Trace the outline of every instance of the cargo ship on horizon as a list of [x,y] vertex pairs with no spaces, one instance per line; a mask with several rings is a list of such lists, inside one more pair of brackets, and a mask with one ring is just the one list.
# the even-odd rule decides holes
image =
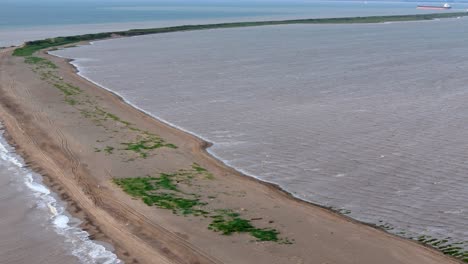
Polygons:
[[445,4],[441,6],[425,5],[419,5],[418,4],[417,9],[434,10],[447,10],[453,8],[447,3],[445,3]]

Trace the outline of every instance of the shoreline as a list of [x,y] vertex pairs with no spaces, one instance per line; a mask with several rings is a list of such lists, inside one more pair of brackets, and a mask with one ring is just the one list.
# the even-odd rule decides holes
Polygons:
[[423,14],[401,15],[367,16],[344,17],[328,18],[296,19],[282,20],[249,21],[243,22],[232,22],[208,24],[193,24],[155,28],[133,29],[122,31],[105,32],[79,35],[58,37],[32,41],[28,41],[22,46],[14,50],[13,54],[16,56],[30,56],[35,52],[44,49],[67,45],[84,41],[89,41],[105,39],[116,37],[125,37],[138,36],[152,34],[159,34],[175,32],[204,30],[234,28],[249,27],[298,24],[315,24],[319,25],[328,24],[367,24],[416,21],[430,21],[439,19],[458,18],[468,16],[468,12],[449,12],[447,13],[433,13]]
[[[99,89],[103,91],[94,91],[98,94],[102,94],[109,93],[108,97],[114,97],[114,100],[120,101],[120,104],[124,104],[123,109],[134,109],[131,111],[140,112],[132,117],[152,122],[157,126],[175,137],[179,137],[192,142],[196,142],[196,144],[189,147],[194,153],[203,159],[206,164],[209,164],[210,169],[216,170],[215,175],[226,173],[241,178],[242,183],[248,182],[252,185],[261,185],[266,188],[270,194],[286,201],[280,201],[286,204],[294,204],[298,207],[299,215],[303,215],[300,210],[312,210],[316,213],[320,214],[324,214],[325,218],[333,218],[333,221],[346,222],[351,225],[355,225],[371,227],[375,231],[370,231],[373,236],[388,239],[396,243],[406,243],[415,250],[419,248],[436,257],[451,263],[452,259],[442,255],[431,248],[427,247],[423,247],[415,241],[406,239],[390,234],[371,224],[366,224],[342,215],[325,207],[308,202],[297,198],[284,190],[276,184],[266,182],[254,177],[245,174],[234,169],[212,155],[207,149],[210,145],[210,143],[194,135],[187,131],[183,131],[141,110],[136,108],[127,102],[122,97],[107,89],[94,84],[89,84],[89,89]],[[75,68],[62,58],[62,62],[56,58],[49,58],[59,65],[60,69],[68,67]],[[21,155],[30,163],[35,164],[34,158],[29,158],[26,151],[21,151]],[[12,145],[21,149],[21,145],[28,144],[23,142],[16,142],[14,138],[9,137],[12,142],[19,143]],[[70,78],[78,78],[82,79],[81,83],[85,84],[87,81],[81,76],[75,70],[75,77]],[[5,125],[7,131],[11,131],[13,126]],[[413,263],[409,258],[400,263]],[[35,168],[40,171],[44,170],[40,165]],[[53,55],[44,55],[48,58],[47,56],[53,57]],[[66,67],[63,62],[68,63]],[[119,256],[125,255],[121,252]],[[365,264],[371,262],[361,262]],[[44,176],[49,177],[53,178],[53,176]],[[364,233],[369,232],[367,229]]]
[[[52,54],[47,52],[48,56],[56,57],[62,59],[68,63],[68,66],[72,68],[76,75],[110,93],[123,103],[128,105],[157,122],[161,123],[169,129],[179,132],[186,135],[199,143],[200,150],[207,158],[212,160],[214,163],[218,163],[224,170],[232,172],[236,176],[242,177],[250,181],[264,185],[273,191],[281,194],[285,198],[303,205],[315,207],[322,209],[331,214],[339,218],[342,218],[352,223],[369,227],[399,239],[420,245],[432,251],[441,252],[428,244],[390,232],[377,224],[361,221],[345,214],[341,213],[332,207],[326,206],[298,197],[285,189],[277,183],[270,181],[264,180],[259,176],[249,174],[241,169],[232,166],[227,163],[221,158],[210,152],[209,148],[215,145],[214,143],[203,137],[195,133],[185,129],[146,111],[137,106],[124,98],[123,96],[109,88],[84,76],[80,71],[79,66],[73,63],[77,60]],[[86,45],[93,45],[93,41],[87,41],[82,43],[76,44],[77,46]],[[112,40],[121,37],[114,37],[114,38],[99,40],[98,41]],[[453,260],[462,262],[459,258],[450,258]]]
[[86,255],[87,251],[92,250],[101,259],[111,262],[118,262],[117,256],[113,252],[113,246],[103,241],[95,241],[89,233],[80,228],[81,220],[73,216],[68,210],[70,207],[60,196],[58,192],[55,192],[45,185],[45,178],[34,171],[19,154],[16,150],[9,142],[10,138],[1,123],[0,134],[0,148],[2,152],[2,158],[6,163],[10,163],[23,173],[20,179],[25,188],[25,192],[34,196],[38,207],[43,206],[48,207],[42,213],[48,217],[47,225],[53,229],[53,233],[59,237],[64,237],[66,246],[63,249],[68,252],[67,257],[79,262],[88,262],[90,257]]

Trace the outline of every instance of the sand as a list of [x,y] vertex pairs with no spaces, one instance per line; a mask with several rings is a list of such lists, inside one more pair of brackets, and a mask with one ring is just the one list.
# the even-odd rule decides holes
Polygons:
[[[41,54],[59,66],[54,72],[65,82],[81,88],[79,99],[93,104],[72,105],[64,100],[64,95],[46,79],[42,80],[34,65],[24,64],[24,58],[11,56],[12,49],[0,50],[0,117],[8,133],[7,137],[30,167],[44,176],[44,182],[67,202],[70,213],[83,220],[82,228],[88,231],[94,239],[107,242],[114,246],[116,254],[127,263],[368,263],[459,263],[441,253],[412,241],[396,237],[376,228],[357,222],[324,208],[296,200],[276,187],[245,176],[226,166],[208,154],[205,149],[209,144],[191,135],[171,127],[135,109],[113,94],[78,76],[74,68],[64,59]],[[257,226],[278,229],[280,237],[289,239],[293,244],[254,241],[248,234],[236,234],[225,236],[208,229],[211,218],[177,215],[168,210],[148,206],[138,199],[132,198],[113,183],[111,179],[153,175],[163,172],[170,173],[182,169],[190,169],[193,163],[198,163],[213,174],[213,179],[196,178],[188,191],[200,193],[205,197],[215,197],[208,203],[211,208],[228,208],[237,212]],[[142,158],[137,154],[117,148],[111,153],[96,150],[109,146],[118,146],[134,137],[133,132],[124,128],[121,123],[109,119],[101,121],[82,113],[96,106],[131,123],[136,127],[158,135],[166,141],[177,145],[178,149],[160,148],[152,151],[148,157]]]

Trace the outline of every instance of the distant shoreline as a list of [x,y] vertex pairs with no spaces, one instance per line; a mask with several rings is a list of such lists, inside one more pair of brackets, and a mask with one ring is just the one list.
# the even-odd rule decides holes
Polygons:
[[437,19],[463,17],[468,16],[468,12],[451,12],[449,13],[437,13],[425,14],[403,15],[379,16],[368,16],[329,18],[303,19],[242,22],[218,23],[212,24],[186,25],[166,27],[143,29],[134,29],[123,31],[106,32],[100,33],[69,36],[50,38],[42,40],[28,41],[21,47],[14,50],[13,55],[18,56],[30,56],[35,52],[43,49],[72,44],[82,41],[91,41],[105,39],[113,37],[125,37],[176,32],[202,30],[230,28],[253,27],[275,25],[304,24],[369,24],[374,23],[397,22],[424,21]]

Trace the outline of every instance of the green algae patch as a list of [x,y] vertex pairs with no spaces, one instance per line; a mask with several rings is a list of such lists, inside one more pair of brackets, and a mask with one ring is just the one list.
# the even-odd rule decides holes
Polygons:
[[[111,120],[121,124],[127,127],[130,127],[132,124],[129,122],[122,119],[116,115],[106,111],[103,109],[99,107],[95,106],[94,113],[95,116],[99,116],[102,120]],[[138,129],[136,129],[134,130],[138,131]]]
[[136,141],[132,142],[125,142],[120,144],[125,146],[124,150],[132,151],[138,154],[143,158],[146,158],[151,150],[153,150],[164,147],[175,149],[178,147],[173,144],[167,142],[166,144],[165,140],[153,134],[145,132],[142,137],[141,134]]
[[205,205],[205,203],[201,202],[194,194],[185,194],[178,189],[175,180],[176,174],[166,174],[162,173],[159,177],[145,177],[133,178],[113,179],[114,183],[121,187],[128,194],[136,198],[140,198],[143,202],[149,206],[156,206],[160,208],[172,210],[174,214],[181,214],[186,215],[190,214],[197,215],[205,214],[205,212],[197,207]]
[[211,223],[208,228],[216,232],[220,232],[224,235],[230,235],[234,233],[248,233],[259,241],[265,241],[282,242],[284,241],[279,239],[279,233],[277,230],[270,228],[257,228],[252,225],[251,221],[240,217],[240,214],[234,212],[229,210],[217,210],[215,215],[211,216],[213,219]]
[[31,56],[27,56],[24,61],[25,63],[33,65],[32,71],[36,73],[40,76],[41,80],[44,80],[63,93],[65,103],[74,106],[80,104],[80,101],[74,96],[78,95],[82,92],[80,88],[69,83],[63,81],[62,78],[56,75],[56,69],[59,67],[52,62],[46,59],[39,57]]
[[59,89],[65,96],[71,96],[79,94],[81,91],[81,89],[73,85],[68,83],[61,82],[59,83],[55,83],[53,84],[55,88]]
[[155,182],[159,188],[166,189],[166,190],[179,191],[177,188],[177,187],[174,182],[174,176],[173,174],[169,174],[161,173],[160,176]]
[[[86,118],[90,118],[100,126],[110,129],[108,124],[106,126],[106,121],[114,122],[119,124],[119,129],[126,129],[130,132],[136,135],[134,141],[130,142],[124,142],[119,144],[124,147],[117,147],[116,145],[114,149],[131,151],[138,154],[142,158],[148,157],[151,151],[163,147],[175,149],[178,147],[172,143],[168,143],[163,139],[157,135],[137,128],[131,123],[121,118],[116,115],[105,110],[95,105],[92,110],[86,110],[84,109],[80,110],[81,114]],[[115,128],[113,131],[118,132]]]
[[178,185],[183,184],[188,186],[193,178],[197,176],[197,171],[192,171],[181,170],[173,174],[164,173],[160,173],[158,177],[143,177],[133,178],[113,179],[114,183],[121,187],[128,194],[136,198],[140,198],[143,202],[149,206],[156,206],[160,208],[172,210],[173,214],[192,215],[199,216],[209,214],[200,208],[206,205],[206,203],[202,202],[198,195],[187,193],[181,190]]
[[292,244],[287,238],[280,238],[280,233],[276,229],[270,228],[259,228],[253,225],[252,222],[231,209],[213,209],[207,201],[212,202],[216,197],[211,195],[207,195],[190,193],[186,191],[188,187],[198,186],[192,181],[206,179],[206,174],[211,173],[207,170],[196,163],[193,163],[191,169],[186,169],[180,170],[174,173],[160,173],[158,177],[146,176],[148,177],[126,178],[116,178],[112,181],[121,188],[125,192],[131,196],[139,199],[147,205],[170,210],[175,214],[185,216],[189,215],[211,219],[208,229],[218,232],[223,235],[230,235],[243,233],[251,235],[255,241],[265,241],[276,242],[282,244]]
[[117,116],[113,114],[106,112],[107,117],[117,122],[119,122],[127,126],[130,126],[131,124],[130,122],[126,121],[125,121],[121,119]]
[[275,242],[279,240],[278,237],[279,233],[277,230],[273,229],[255,229],[250,231],[250,234],[255,237],[260,241],[275,241]]
[[233,233],[238,233],[249,232],[254,228],[248,220],[240,218],[238,213],[221,213],[216,215],[212,216],[213,220],[211,224],[209,225],[209,229],[213,230],[217,232],[221,232],[224,235],[230,235]]
[[199,165],[200,164],[194,163],[193,162],[192,167],[193,169],[198,172],[201,173],[207,172],[207,170]]
[[72,98],[66,97],[65,100],[66,103],[73,106],[78,104],[78,101]]
[[131,132],[137,134],[135,140],[131,142],[125,142],[119,143],[125,147],[119,148],[119,150],[124,150],[131,151],[137,153],[140,157],[145,158],[150,154],[150,151],[160,148],[165,147],[175,149],[178,147],[172,143],[168,143],[163,139],[157,135],[137,128],[131,123],[99,107],[95,106],[93,111],[85,110],[81,110],[81,114],[86,118],[90,118],[96,122],[101,126],[105,126],[104,123],[106,121],[111,121],[115,122],[120,125],[120,129],[127,129]]
[[444,254],[460,259],[464,262],[468,263],[468,251],[464,245],[468,243],[468,241],[460,242],[450,242],[451,238],[449,237],[443,239],[439,239],[426,235],[422,235],[418,237],[417,236],[416,240],[423,244],[434,248],[440,251]]
[[108,154],[112,154],[114,149],[114,147],[108,146],[107,145],[104,149],[104,151]]
[[79,101],[75,98],[72,97],[81,93],[81,89],[71,84],[63,82],[56,82],[52,85],[63,93],[65,98],[64,99],[65,103],[66,103],[72,106],[79,104]]
[[204,176],[204,178],[212,180],[213,178],[214,180],[214,175],[211,173],[206,169],[202,167],[198,164],[197,163],[193,163],[192,165],[192,169],[196,171],[199,174]]

